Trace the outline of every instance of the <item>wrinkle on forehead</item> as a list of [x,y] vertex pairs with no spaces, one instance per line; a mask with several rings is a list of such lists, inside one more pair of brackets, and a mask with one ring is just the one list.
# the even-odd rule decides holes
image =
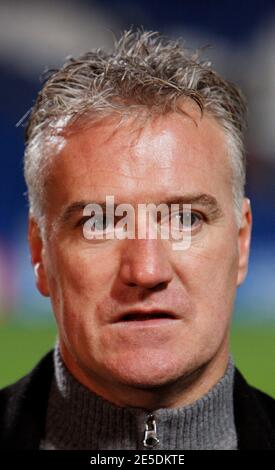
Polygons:
[[151,117],[147,114],[143,116],[143,126],[138,115],[119,120],[113,116],[88,128],[68,136],[66,144],[56,162],[56,166],[50,178],[51,182],[48,188],[53,194],[52,199],[59,199],[63,205],[73,194],[76,199],[83,199],[91,197],[97,189],[103,194],[112,192],[119,195],[123,198],[129,198],[134,195],[152,197],[159,191],[167,193],[176,187],[191,190],[202,189],[210,191],[220,178],[228,180],[227,174],[229,170],[229,166],[218,160],[226,159],[227,153],[223,131],[215,119],[206,114],[197,116],[196,122],[187,115],[178,113],[168,113],[164,115]]

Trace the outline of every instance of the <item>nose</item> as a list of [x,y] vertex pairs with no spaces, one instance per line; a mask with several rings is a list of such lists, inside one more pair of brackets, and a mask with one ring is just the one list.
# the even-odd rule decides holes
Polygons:
[[169,283],[172,279],[173,271],[168,256],[167,250],[164,248],[162,240],[158,239],[130,239],[124,241],[125,244],[122,250],[120,269],[120,277],[123,283],[133,287],[136,286],[142,287],[150,289],[163,286]]

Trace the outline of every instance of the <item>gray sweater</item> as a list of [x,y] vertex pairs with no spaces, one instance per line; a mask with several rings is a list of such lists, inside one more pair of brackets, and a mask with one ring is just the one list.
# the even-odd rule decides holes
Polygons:
[[121,449],[138,450],[205,450],[209,449],[232,450],[237,449],[237,436],[234,422],[233,401],[234,366],[231,356],[225,374],[215,386],[205,395],[191,405],[174,408],[164,408],[149,412],[143,408],[120,407],[91,392],[81,384],[73,377],[64,364],[57,345],[54,355],[55,374],[50,393],[46,421],[46,430],[44,438],[41,442],[40,449],[111,450]]

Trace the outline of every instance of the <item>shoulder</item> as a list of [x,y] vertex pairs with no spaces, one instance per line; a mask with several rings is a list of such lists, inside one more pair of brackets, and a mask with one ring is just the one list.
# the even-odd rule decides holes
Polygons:
[[43,430],[46,413],[48,398],[54,370],[53,359],[53,353],[51,350],[47,355],[43,357],[33,370],[28,374],[15,383],[0,390],[0,448],[32,448],[40,438],[40,434]]
[[235,369],[234,390],[234,409],[235,421],[239,442],[239,448],[244,449],[275,449],[275,399],[256,388],[248,384],[238,369]]
[[275,399],[273,398],[269,395],[265,393],[254,387],[251,387],[257,399],[263,408],[264,409],[268,412],[269,418],[271,419],[275,427]]
[[242,375],[238,369],[235,369],[235,394],[241,395],[241,399],[255,404],[257,403],[260,408],[268,412],[269,418],[273,420],[275,425],[275,399],[266,393],[251,385],[247,383],[247,382]]

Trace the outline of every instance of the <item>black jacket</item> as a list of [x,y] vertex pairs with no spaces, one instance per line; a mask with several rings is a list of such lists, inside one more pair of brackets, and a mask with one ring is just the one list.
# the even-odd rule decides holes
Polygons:
[[[44,432],[48,398],[54,370],[53,357],[52,351],[46,355],[30,373],[14,384],[5,388],[0,391],[0,449],[39,449],[40,441]],[[238,450],[260,450],[275,449],[275,400],[264,393],[248,385],[238,370],[236,369],[234,384],[234,406],[235,422],[238,440]]]

